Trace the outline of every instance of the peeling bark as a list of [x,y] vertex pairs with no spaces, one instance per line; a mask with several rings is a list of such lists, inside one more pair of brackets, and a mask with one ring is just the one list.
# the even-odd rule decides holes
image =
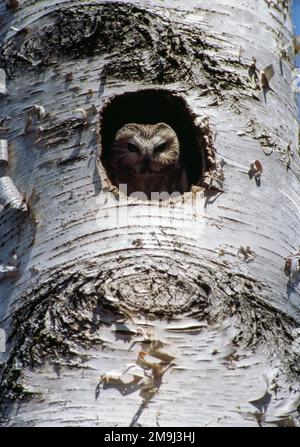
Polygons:
[[[246,4],[225,0],[87,2],[44,2],[26,0],[18,8],[2,8],[3,19],[0,25],[1,63],[7,74],[7,87],[1,91],[0,137],[8,140],[6,161],[0,165],[0,176],[10,178],[21,197],[19,210],[5,202],[0,212],[0,260],[3,267],[10,265],[12,253],[18,258],[13,276],[0,277],[0,324],[7,334],[7,347],[1,358],[1,424],[12,426],[46,425],[151,426],[290,426],[299,424],[299,278],[289,279],[285,274],[285,259],[299,249],[299,133],[295,97],[291,90],[293,61],[279,50],[293,40],[289,1],[252,0]],[[180,134],[176,113],[188,120],[180,131],[187,162],[190,166],[190,190],[178,198],[160,204],[129,199],[110,183],[102,158],[118,125],[141,114],[130,109],[130,101],[111,113],[107,107],[126,95],[137,95],[146,90],[159,95],[145,102],[142,118],[172,120]],[[180,98],[163,109],[159,93]],[[258,177],[252,166],[261,166]]]

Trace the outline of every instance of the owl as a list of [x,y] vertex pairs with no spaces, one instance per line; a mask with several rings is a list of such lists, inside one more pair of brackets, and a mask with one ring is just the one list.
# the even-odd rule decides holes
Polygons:
[[114,185],[127,184],[127,195],[140,192],[145,193],[148,199],[155,197],[150,193],[166,193],[170,194],[176,191],[181,194],[187,187],[187,182],[185,172],[182,165],[180,154],[180,146],[178,138],[174,130],[168,125],[164,123],[150,124],[142,124],[130,123],[123,126],[116,134],[107,162],[110,179]]

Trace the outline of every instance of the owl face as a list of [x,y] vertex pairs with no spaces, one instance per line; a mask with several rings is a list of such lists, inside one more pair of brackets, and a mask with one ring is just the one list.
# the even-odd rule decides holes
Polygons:
[[179,159],[180,151],[179,141],[176,134],[172,128],[164,123],[153,124],[155,125],[131,124],[127,124],[120,129],[116,135],[112,150],[112,157],[114,164],[118,164],[118,169],[123,168],[131,171],[137,174],[155,173],[166,170],[176,165]]

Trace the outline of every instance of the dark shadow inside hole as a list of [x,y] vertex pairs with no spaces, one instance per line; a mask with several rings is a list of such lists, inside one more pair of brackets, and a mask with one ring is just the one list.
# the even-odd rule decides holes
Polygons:
[[101,161],[111,181],[109,170],[106,163],[108,159],[117,131],[123,126],[129,123],[146,124],[154,124],[162,122],[168,124],[176,133],[180,143],[181,157],[182,163],[187,176],[188,182],[185,192],[190,190],[191,186],[199,183],[205,170],[205,142],[203,137],[194,123],[194,118],[183,98],[167,90],[148,90],[125,93],[111,99],[102,111],[101,126],[101,138],[102,146]]

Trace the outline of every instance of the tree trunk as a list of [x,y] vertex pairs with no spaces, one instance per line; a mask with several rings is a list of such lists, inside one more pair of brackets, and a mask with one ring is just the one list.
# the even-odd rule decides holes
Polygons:
[[[244,3],[230,0],[71,2],[33,1],[2,3],[1,42],[1,62],[7,78],[1,99],[1,138],[8,141],[8,158],[2,142],[0,237],[1,250],[0,323],[7,342],[1,365],[1,404],[3,425],[150,426],[267,426],[298,425],[299,387],[299,279],[297,273],[299,238],[299,168],[297,106],[291,86],[293,79],[292,29],[289,1],[252,0]],[[163,121],[172,126],[179,136],[188,182],[187,190],[177,198],[147,201],[126,196],[113,185],[105,161],[117,129],[127,122],[154,123]]]

